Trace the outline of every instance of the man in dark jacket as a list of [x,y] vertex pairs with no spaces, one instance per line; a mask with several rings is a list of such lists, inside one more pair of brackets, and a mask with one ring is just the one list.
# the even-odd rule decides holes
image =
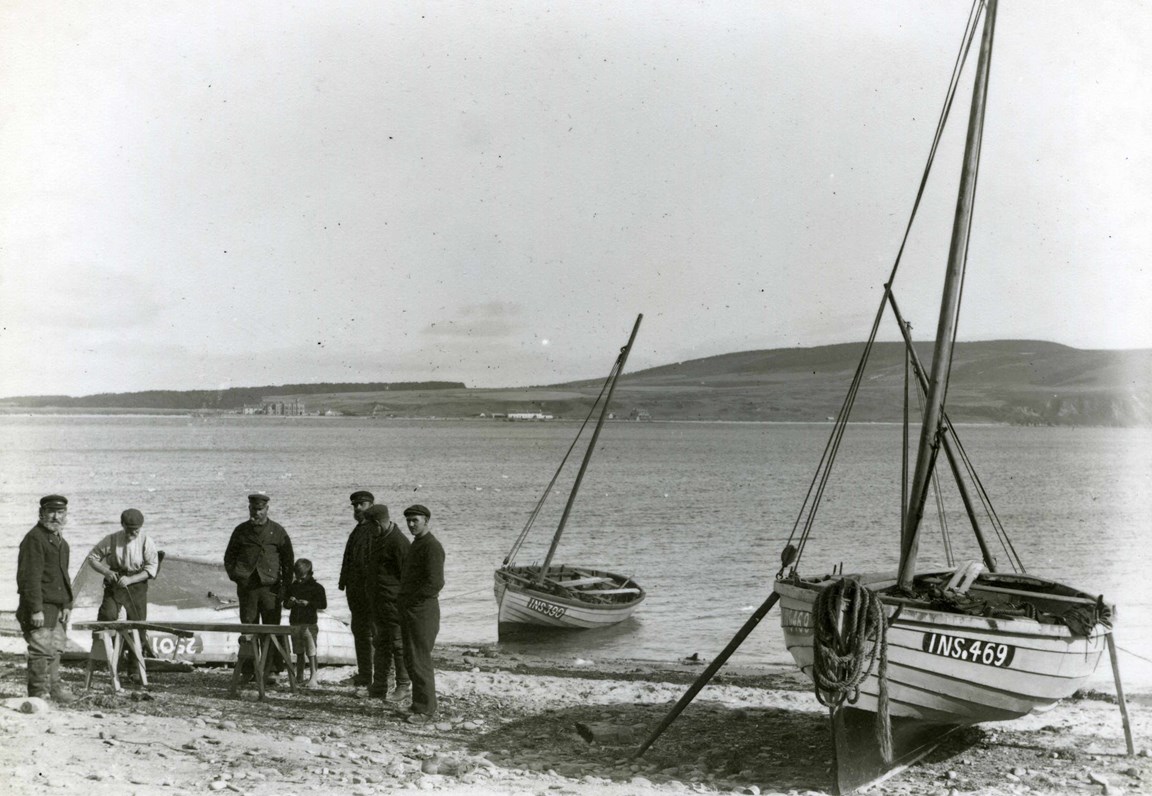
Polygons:
[[370,491],[358,490],[350,495],[351,508],[357,524],[347,539],[338,582],[338,589],[345,592],[351,615],[351,630],[354,640],[358,672],[352,679],[353,684],[366,687],[371,685],[374,654],[373,631],[374,578],[369,561],[369,553],[380,546],[380,531],[377,525],[364,520],[365,513],[374,503],[374,496]]
[[[366,522],[375,524],[380,533],[372,539],[377,540],[369,558],[370,566],[374,576],[375,591],[373,597],[373,640],[374,646],[373,681],[369,688],[370,695],[402,703],[411,698],[411,684],[405,660],[399,611],[397,603],[403,569],[408,555],[410,543],[398,526],[391,521],[387,506],[377,503],[366,510],[364,517]],[[388,695],[388,679],[394,665],[395,690]]]
[[70,550],[61,533],[67,520],[67,498],[60,495],[48,495],[40,499],[39,521],[25,536],[19,547],[17,567],[18,606],[16,615],[27,645],[27,695],[68,703],[76,699],[61,682],[59,672],[60,656],[66,644],[66,629],[72,608],[73,596],[68,570]]
[[[261,623],[279,625],[281,621],[282,603],[293,580],[294,557],[291,541],[284,528],[268,517],[269,496],[261,493],[249,495],[249,520],[237,526],[233,531],[224,555],[225,569],[230,579],[236,583],[241,622],[247,624]],[[271,656],[273,671],[280,672],[285,664],[278,652],[273,650]]]
[[437,707],[432,651],[439,628],[440,614],[438,595],[444,585],[444,570],[445,554],[442,546],[429,530],[430,512],[425,506],[417,504],[404,510],[406,522],[413,539],[403,571],[398,601],[402,625],[405,656],[412,683],[412,701],[409,711],[408,723],[421,724],[431,721]]

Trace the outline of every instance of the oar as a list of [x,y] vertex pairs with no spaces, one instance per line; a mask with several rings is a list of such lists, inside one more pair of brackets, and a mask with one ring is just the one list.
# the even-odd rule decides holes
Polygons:
[[774,591],[752,615],[713,662],[698,678],[672,709],[653,733],[634,756],[641,757],[724,664],[779,599],[779,594]]

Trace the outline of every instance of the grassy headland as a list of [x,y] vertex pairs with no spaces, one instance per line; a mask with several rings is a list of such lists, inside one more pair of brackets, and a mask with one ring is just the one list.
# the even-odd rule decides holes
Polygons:
[[[1064,425],[1152,426],[1152,350],[1080,350],[1048,342],[1012,340],[957,344],[949,393],[949,416],[956,422]],[[618,418],[637,416],[654,420],[820,422],[837,415],[854,372],[863,344],[843,344],[830,346],[738,352],[672,364],[624,374],[617,386],[613,408]],[[457,382],[349,384],[302,384],[207,391],[157,391],[86,396],[29,396],[0,399],[0,410],[31,409],[65,411],[104,410],[238,412],[248,403],[300,401],[309,414],[330,412],[351,415],[460,418],[533,411],[567,419],[584,417],[601,388],[599,379],[557,385],[478,389]],[[905,369],[902,344],[884,343],[874,347],[852,417],[861,422],[899,421],[902,415]],[[917,347],[921,362],[931,361],[931,346]]]

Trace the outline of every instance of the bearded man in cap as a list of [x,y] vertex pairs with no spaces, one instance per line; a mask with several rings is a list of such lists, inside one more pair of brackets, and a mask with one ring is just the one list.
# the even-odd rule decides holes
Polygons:
[[[281,621],[282,605],[294,577],[294,558],[291,540],[283,527],[268,517],[269,496],[262,493],[248,495],[249,507],[249,520],[238,525],[233,531],[224,555],[225,570],[231,580],[236,583],[241,623],[279,625]],[[274,648],[270,655],[273,672],[280,672],[286,664]]]
[[[120,515],[121,529],[107,536],[91,550],[85,562],[104,578],[103,598],[97,616],[97,621],[116,621],[122,607],[128,620],[143,621],[147,620],[148,581],[155,578],[159,570],[160,560],[157,546],[153,539],[142,532],[144,517],[140,511],[130,507]],[[148,650],[147,631],[141,631],[140,635],[143,652]],[[130,662],[132,651],[126,648],[123,654],[125,663]]]
[[[383,522],[378,511],[370,518],[366,515],[376,506],[373,493],[359,489],[350,495],[351,508],[357,524],[347,539],[338,584],[340,590],[345,591],[351,614],[351,629],[354,639],[357,662],[357,672],[352,679],[354,685],[375,688],[375,696],[386,696],[387,675],[393,655],[388,635],[377,620],[379,616],[381,553],[385,548],[385,538],[392,537],[391,530],[400,531],[387,517],[387,508],[383,507]],[[408,681],[401,651],[400,660],[396,667],[397,675],[404,671],[403,681]],[[379,683],[374,683],[374,670],[379,666],[385,679]]]
[[73,596],[68,570],[70,550],[61,533],[67,520],[67,498],[60,495],[48,495],[40,499],[39,521],[25,536],[19,547],[17,567],[17,582],[19,601],[16,615],[27,645],[27,688],[29,696],[51,699],[60,703],[72,702],[75,698],[61,681],[59,672],[60,656],[66,644],[66,629],[72,608]]
[[429,530],[430,512],[425,506],[417,504],[408,507],[404,512],[406,523],[413,539],[402,575],[398,601],[402,626],[404,649],[412,686],[412,700],[407,721],[414,724],[423,724],[431,721],[437,708],[437,701],[432,653],[440,624],[440,612],[438,596],[445,583],[444,572],[445,553],[441,544]]

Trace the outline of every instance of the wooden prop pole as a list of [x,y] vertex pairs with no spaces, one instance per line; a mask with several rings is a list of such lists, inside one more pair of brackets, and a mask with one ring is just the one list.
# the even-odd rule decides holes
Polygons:
[[1107,641],[1114,678],[1118,703],[1122,719],[1128,756],[1135,756],[1134,742],[1119,670],[1118,657],[1113,633],[1107,633]]
[[638,750],[634,757],[641,757],[663,732],[724,664],[779,599],[779,593],[773,592],[741,628],[725,648],[699,677],[665,717],[657,728]]

